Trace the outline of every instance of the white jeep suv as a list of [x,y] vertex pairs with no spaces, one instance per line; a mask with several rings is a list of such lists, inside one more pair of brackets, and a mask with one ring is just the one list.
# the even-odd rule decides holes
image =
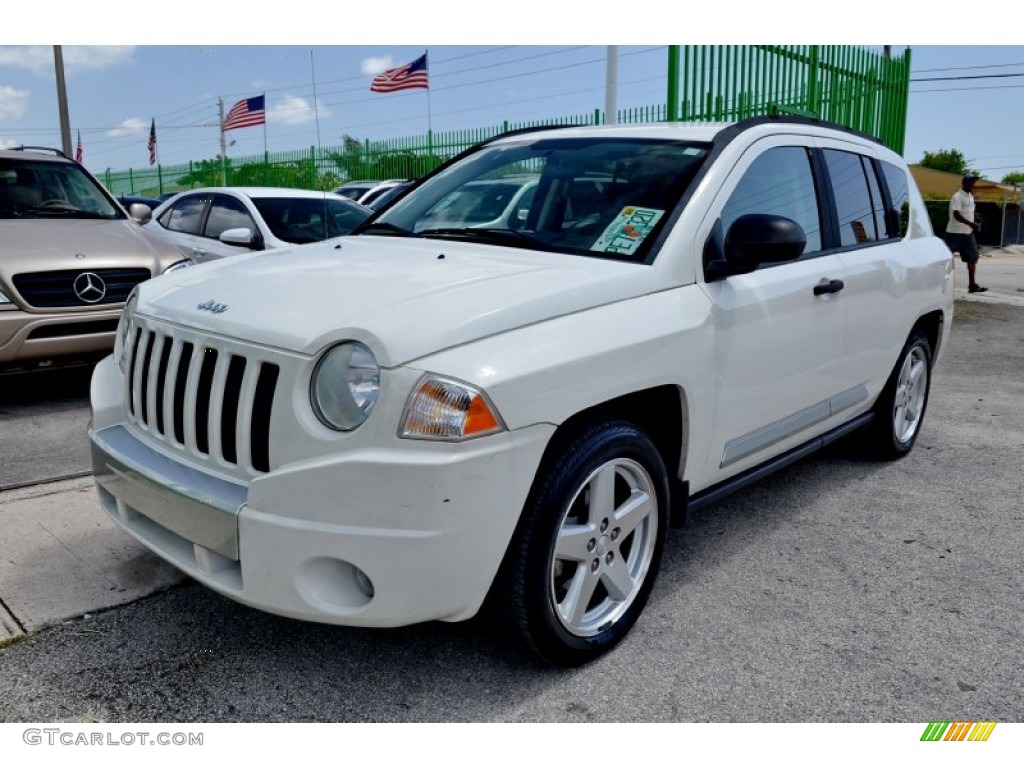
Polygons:
[[[91,436],[96,484],[104,509],[129,533],[200,582],[247,605],[286,616],[336,624],[380,627],[470,618],[489,600],[504,625],[539,657],[556,664],[584,663],[620,641],[640,615],[654,582],[671,520],[853,431],[875,457],[896,459],[911,450],[923,422],[932,368],[950,329],[953,301],[952,254],[932,232],[921,198],[902,159],[870,137],[800,118],[759,118],[736,124],[676,124],[540,129],[496,137],[456,157],[351,236],[295,249],[287,259],[259,252],[144,282],[133,294],[120,325],[115,352],[93,374]],[[537,176],[527,207],[501,227],[435,219],[428,215],[445,196],[481,181],[525,174]]]

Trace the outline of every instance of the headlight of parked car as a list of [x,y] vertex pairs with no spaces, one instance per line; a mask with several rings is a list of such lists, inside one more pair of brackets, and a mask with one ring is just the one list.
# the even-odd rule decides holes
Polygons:
[[498,412],[482,390],[460,381],[434,375],[427,375],[422,378],[412,393],[406,406],[400,432],[401,437],[419,439],[450,441],[459,441],[491,434],[502,431],[506,428]]
[[371,350],[359,342],[348,341],[337,345],[328,350],[318,362],[312,378],[311,397],[313,409],[322,423],[334,430],[349,431],[356,429],[367,419],[378,398],[380,385],[380,368]]
[[163,274],[167,274],[181,269],[194,266],[194,263],[191,259],[187,258],[171,264],[168,268],[163,271]]
[[115,339],[114,357],[123,373],[125,372],[129,351],[129,343],[134,325],[134,319],[137,302],[137,290],[133,290],[126,302],[120,318]]

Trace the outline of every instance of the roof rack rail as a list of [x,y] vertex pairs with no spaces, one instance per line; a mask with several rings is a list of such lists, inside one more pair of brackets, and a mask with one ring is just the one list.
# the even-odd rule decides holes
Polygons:
[[61,150],[53,147],[31,145],[21,145],[19,146],[9,147],[8,149],[19,151],[31,150],[51,152],[65,159],[72,159]]

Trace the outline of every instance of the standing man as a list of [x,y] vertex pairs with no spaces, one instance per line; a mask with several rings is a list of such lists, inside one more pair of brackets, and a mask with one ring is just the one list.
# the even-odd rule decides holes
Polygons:
[[969,281],[968,289],[969,293],[984,292],[987,288],[979,286],[976,281],[976,267],[979,256],[975,233],[980,231],[981,225],[975,221],[975,202],[972,192],[974,186],[979,177],[970,172],[962,177],[962,188],[952,196],[949,207],[949,219],[946,230],[947,236],[947,243],[951,251],[959,253],[961,259],[967,266]]

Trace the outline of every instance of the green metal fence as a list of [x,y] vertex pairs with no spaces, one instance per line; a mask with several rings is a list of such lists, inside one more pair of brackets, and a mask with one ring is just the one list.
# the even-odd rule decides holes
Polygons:
[[875,136],[896,152],[903,153],[909,88],[911,54],[909,47],[898,58],[857,46],[671,46],[669,50],[668,120],[730,121],[780,111],[822,118]]
[[[910,75],[910,48],[897,58],[856,46],[668,46],[668,91],[665,104],[619,110],[616,117],[620,123],[644,123],[670,121],[733,121],[757,115],[784,112],[823,118],[876,136],[896,152],[903,151]],[[359,141],[347,138],[341,145],[224,159],[214,159],[122,171],[107,171],[101,176],[108,189],[116,195],[149,195],[204,186],[273,186],[328,190],[353,179],[417,178],[469,146],[505,131],[521,128],[567,124],[590,125],[606,122],[601,109],[591,113],[529,122],[504,122],[490,127],[440,132],[396,139]]]

